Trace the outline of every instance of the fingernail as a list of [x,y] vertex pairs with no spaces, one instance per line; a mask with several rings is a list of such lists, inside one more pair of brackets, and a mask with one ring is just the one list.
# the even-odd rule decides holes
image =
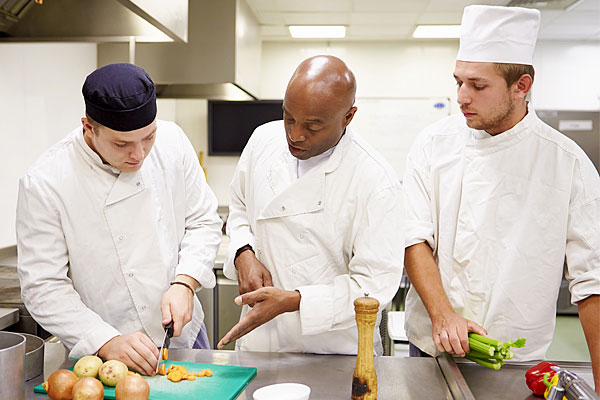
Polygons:
[[242,301],[242,297],[241,296],[237,296],[234,300],[234,301],[237,305],[241,305]]

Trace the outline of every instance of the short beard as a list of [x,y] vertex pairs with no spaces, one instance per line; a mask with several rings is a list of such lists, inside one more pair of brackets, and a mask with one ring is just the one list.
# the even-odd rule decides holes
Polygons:
[[508,92],[507,93],[506,100],[497,108],[493,112],[489,119],[482,121],[480,125],[475,129],[482,130],[489,132],[494,132],[489,134],[496,134],[501,132],[495,132],[499,127],[506,125],[506,121],[511,120],[514,113],[514,103]]

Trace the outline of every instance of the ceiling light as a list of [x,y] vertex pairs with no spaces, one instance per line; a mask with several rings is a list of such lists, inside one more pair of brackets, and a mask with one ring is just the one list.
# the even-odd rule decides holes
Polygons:
[[289,26],[289,30],[292,38],[341,38],[345,37],[346,31],[345,26],[310,26],[304,25],[302,26]]
[[414,32],[412,36],[415,38],[460,38],[460,25],[418,25]]

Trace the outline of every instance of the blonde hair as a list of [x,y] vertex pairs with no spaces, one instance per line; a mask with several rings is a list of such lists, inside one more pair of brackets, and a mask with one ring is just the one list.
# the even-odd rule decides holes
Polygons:
[[92,118],[86,113],[86,117],[89,123],[92,127],[94,131],[95,132],[99,132],[100,128],[103,126]]
[[522,75],[526,74],[530,75],[533,81],[535,73],[534,67],[532,65],[518,64],[498,63],[494,63],[495,69],[502,75],[506,82],[508,87],[517,82]]

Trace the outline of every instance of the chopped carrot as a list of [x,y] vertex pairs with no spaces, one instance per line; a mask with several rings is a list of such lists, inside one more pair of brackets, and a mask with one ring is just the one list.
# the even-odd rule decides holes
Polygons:
[[170,374],[168,374],[167,378],[173,382],[177,382],[181,381],[183,377],[183,373],[181,371],[177,370],[173,370]]
[[163,348],[162,351],[162,357],[164,361],[168,360],[168,348]]
[[176,367],[184,374],[187,374],[188,372],[186,367],[181,365],[177,365]]
[[165,365],[166,364],[161,364],[159,367],[158,372],[159,374],[164,376],[165,374],[166,376]]
[[186,375],[186,379],[191,381],[196,379],[196,375],[192,373]]
[[205,369],[196,374],[199,377],[205,377],[205,376],[209,377],[213,375],[213,372],[209,369]]

